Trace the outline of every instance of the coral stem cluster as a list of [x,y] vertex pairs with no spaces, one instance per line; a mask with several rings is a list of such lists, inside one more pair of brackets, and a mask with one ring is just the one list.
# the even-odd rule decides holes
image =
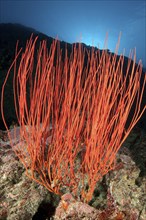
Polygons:
[[[38,51],[35,51],[37,38],[33,39],[31,38],[26,45],[25,51],[22,53],[19,67],[16,66],[17,54],[13,64],[14,68],[14,73],[13,84],[15,109],[20,127],[21,143],[16,146],[12,146],[15,152],[25,167],[28,176],[44,186],[50,191],[59,194],[65,191],[69,191],[76,195],[80,195],[81,199],[87,202],[91,200],[97,181],[101,179],[107,172],[114,168],[116,155],[119,149],[132,129],[144,112],[146,108],[141,109],[142,98],[146,81],[146,75],[144,81],[141,88],[140,83],[142,72],[142,68],[141,63],[135,66],[135,54],[133,62],[130,58],[127,65],[125,72],[124,67],[124,56],[121,55],[118,59],[116,54],[112,54],[105,50],[101,51],[94,48],[89,52],[80,44],[73,45],[71,54],[68,53],[67,46],[63,53],[57,40],[54,40],[48,51],[46,41],[42,41]],[[3,119],[8,130],[5,120],[3,109],[4,93],[6,83],[12,68],[12,66],[8,73],[2,89],[2,98],[1,109]],[[133,104],[136,106],[132,117],[128,125],[126,124]]]

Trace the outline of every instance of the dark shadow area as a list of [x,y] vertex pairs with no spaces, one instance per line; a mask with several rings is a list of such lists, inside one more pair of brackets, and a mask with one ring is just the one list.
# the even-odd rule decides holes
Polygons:
[[50,219],[55,213],[56,208],[53,204],[48,202],[49,203],[43,202],[42,202],[39,207],[38,210],[33,217],[32,220],[43,220]]

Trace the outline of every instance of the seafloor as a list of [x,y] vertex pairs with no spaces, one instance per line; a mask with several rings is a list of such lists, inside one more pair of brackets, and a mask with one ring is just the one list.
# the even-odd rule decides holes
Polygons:
[[[138,127],[135,127],[121,148],[117,155],[117,165],[115,170],[111,171],[98,182],[92,199],[89,204],[85,204],[80,201],[75,200],[69,192],[61,198],[49,192],[42,186],[29,179],[25,174],[25,170],[17,157],[12,150],[6,132],[0,130],[0,195],[1,199],[0,204],[0,220],[39,220],[64,219],[78,220],[82,219],[87,220],[139,220],[146,220],[145,212],[146,200],[145,196],[146,164],[146,131]],[[64,204],[66,204],[66,208],[64,208]]]

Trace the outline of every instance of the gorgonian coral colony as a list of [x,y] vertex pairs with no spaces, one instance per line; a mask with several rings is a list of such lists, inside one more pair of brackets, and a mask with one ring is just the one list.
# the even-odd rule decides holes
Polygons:
[[[50,191],[59,194],[69,191],[76,196],[80,197],[83,201],[87,202],[91,200],[97,181],[103,177],[108,171],[114,168],[116,155],[119,149],[132,129],[144,112],[146,108],[141,109],[142,98],[146,81],[146,74],[141,88],[140,84],[142,73],[142,67],[141,63],[135,64],[136,57],[134,53],[134,62],[130,58],[124,72],[124,55],[118,58],[116,54],[112,54],[105,50],[102,51],[93,49],[89,51],[79,44],[73,46],[71,54],[69,55],[66,47],[64,56],[58,41],[54,40],[48,51],[46,41],[42,41],[38,51],[35,51],[37,38],[31,37],[27,44],[24,52],[16,52],[16,57],[8,72],[2,89],[1,106],[2,116],[10,138],[11,138],[4,116],[3,106],[5,95],[5,85],[12,69],[14,67],[13,85],[15,109],[20,127],[20,133],[21,139],[20,143],[12,147],[19,158],[25,167],[27,176],[46,187]],[[135,110],[127,128],[126,123],[132,106],[135,102]],[[17,57],[21,55],[21,59],[18,67],[16,67]]]

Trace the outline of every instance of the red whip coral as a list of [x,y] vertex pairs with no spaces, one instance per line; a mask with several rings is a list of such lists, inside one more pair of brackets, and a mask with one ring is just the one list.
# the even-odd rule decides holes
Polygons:
[[[140,84],[142,69],[141,62],[136,67],[135,62],[136,57],[134,54],[134,62],[129,58],[125,73],[123,69],[124,61],[124,56],[121,55],[118,60],[116,53],[113,55],[105,50],[101,52],[92,48],[92,51],[88,51],[79,44],[73,46],[71,54],[69,55],[66,47],[64,56],[63,57],[58,40],[53,41],[48,52],[46,41],[42,41],[36,56],[35,49],[37,38],[31,39],[27,42],[25,51],[22,54],[18,69],[16,68],[17,54],[13,64],[8,72],[2,88],[1,107],[2,115],[5,125],[8,130],[3,111],[4,89],[11,70],[14,64],[14,74],[13,83],[15,108],[20,127],[21,143],[16,146],[12,146],[15,152],[25,167],[28,176],[44,186],[50,191],[60,195],[63,190],[69,191],[75,195],[80,195],[81,199],[87,202],[91,199],[97,181],[110,170],[114,168],[116,154],[132,129],[144,112],[146,108],[141,109],[142,98],[146,81],[146,75],[141,89]],[[131,108],[135,102],[135,110],[127,129],[126,124]],[[38,60],[35,66],[35,58]]]

